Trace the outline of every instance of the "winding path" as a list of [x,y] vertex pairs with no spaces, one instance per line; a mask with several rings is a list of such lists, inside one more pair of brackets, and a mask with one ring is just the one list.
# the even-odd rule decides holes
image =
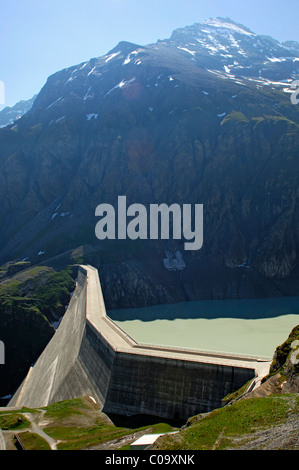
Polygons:
[[[24,416],[29,420],[31,424],[30,431],[38,435],[48,442],[49,446],[50,446],[51,450],[57,450],[57,441],[52,438],[43,431],[42,427],[38,424],[36,419],[36,415],[29,413],[24,413]],[[45,411],[46,410],[42,410],[42,416],[44,415]],[[40,415],[38,415],[38,416],[40,420]]]

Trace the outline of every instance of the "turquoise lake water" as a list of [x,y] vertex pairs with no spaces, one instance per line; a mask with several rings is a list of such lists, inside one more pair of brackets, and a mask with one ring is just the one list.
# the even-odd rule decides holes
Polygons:
[[192,348],[272,357],[277,346],[284,342],[293,328],[299,324],[299,297],[283,297],[281,298],[238,300],[210,300],[186,302],[176,304],[158,305],[150,307],[107,311],[107,314],[129,334],[137,341],[142,343]]

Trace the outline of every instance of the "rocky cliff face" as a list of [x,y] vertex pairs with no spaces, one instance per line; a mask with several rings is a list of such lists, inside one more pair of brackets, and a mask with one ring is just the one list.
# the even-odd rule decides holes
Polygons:
[[280,378],[281,388],[283,393],[299,393],[299,326],[296,326],[291,332],[287,340],[276,349],[270,369],[270,374],[279,376]]
[[[37,97],[31,110],[16,122],[0,131],[0,243],[1,261],[28,258],[33,264],[82,246],[84,262],[89,262],[99,268],[108,307],[136,306],[201,298],[238,298],[297,294],[298,272],[298,180],[299,120],[298,109],[290,101],[290,84],[299,72],[299,47],[297,43],[280,43],[270,38],[256,35],[243,26],[226,19],[217,19],[175,31],[170,39],[146,46],[122,42],[106,55],[59,72],[50,77]],[[102,203],[116,204],[118,195],[126,195],[128,204],[204,204],[204,244],[200,251],[184,252],[183,241],[118,240],[101,242],[95,238],[95,207]]]
[[227,403],[232,403],[241,399],[244,399],[269,396],[275,394],[297,394],[299,391],[299,326],[295,326],[284,343],[277,347],[274,353],[272,362],[270,366],[269,373],[261,380],[261,384],[249,392],[244,391],[244,387],[235,393],[228,397]]

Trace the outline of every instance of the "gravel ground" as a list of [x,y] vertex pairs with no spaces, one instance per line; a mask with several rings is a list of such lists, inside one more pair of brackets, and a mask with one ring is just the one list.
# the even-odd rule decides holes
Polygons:
[[[286,423],[266,430],[260,431],[254,434],[254,438],[252,435],[243,437],[240,440],[240,445],[229,450],[299,450],[299,417],[298,414],[291,417]],[[251,441],[245,444],[241,444],[246,438]],[[237,444],[238,440],[235,440],[235,444]]]
[[236,447],[228,450],[299,450],[299,415],[298,406],[295,411],[295,400],[293,397],[290,401],[290,414],[287,418],[285,423],[263,430],[257,432],[234,440]]

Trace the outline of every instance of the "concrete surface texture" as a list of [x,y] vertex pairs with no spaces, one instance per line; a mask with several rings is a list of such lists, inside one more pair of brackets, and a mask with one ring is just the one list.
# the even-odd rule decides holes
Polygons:
[[56,333],[7,406],[41,407],[58,401],[87,395],[92,396],[106,413],[125,415],[145,414],[171,419],[186,419],[195,414],[208,411],[220,406],[222,398],[251,379],[257,380],[267,374],[270,365],[269,358],[210,352],[205,351],[139,344],[107,316],[97,269],[90,266],[80,266],[78,270],[77,286],[66,313]]
[[6,445],[4,437],[1,428],[0,431],[0,451],[2,450],[6,450]]

